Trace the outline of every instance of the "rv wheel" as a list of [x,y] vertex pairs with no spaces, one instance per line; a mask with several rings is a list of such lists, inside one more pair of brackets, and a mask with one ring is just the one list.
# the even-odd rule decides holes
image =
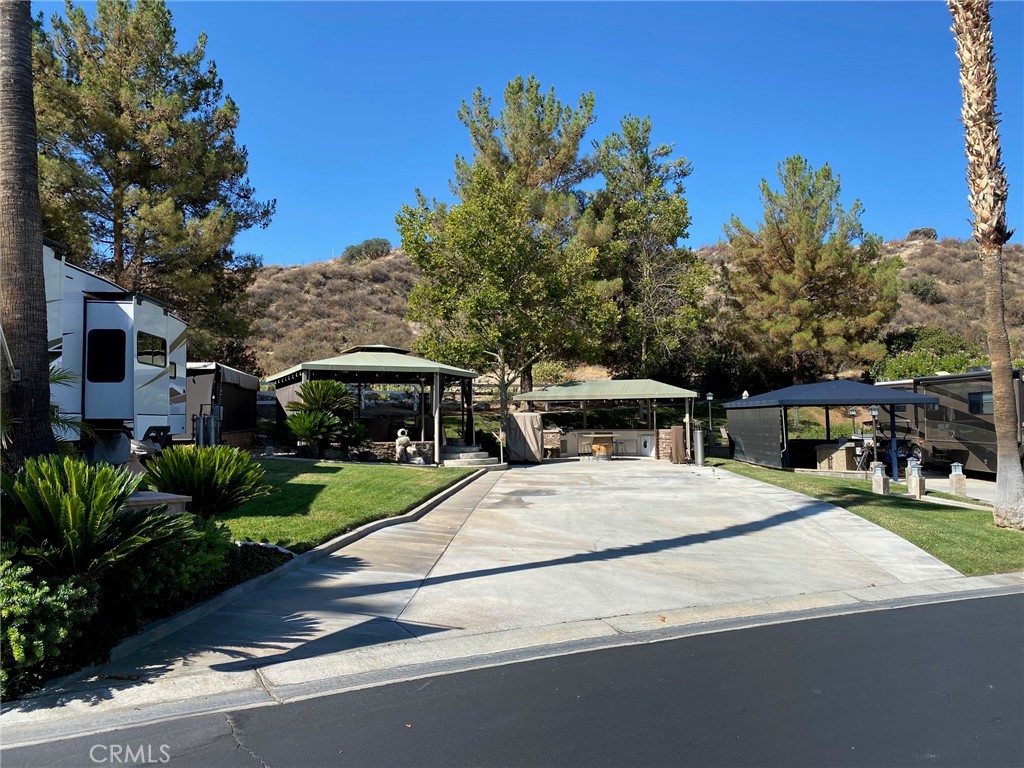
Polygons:
[[924,455],[922,447],[919,445],[915,444],[911,447],[910,454],[910,458],[914,460],[919,464],[923,466],[923,459]]

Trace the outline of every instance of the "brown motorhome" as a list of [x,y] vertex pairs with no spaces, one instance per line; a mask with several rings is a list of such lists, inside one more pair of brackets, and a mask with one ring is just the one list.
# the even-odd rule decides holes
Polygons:
[[[889,382],[878,382],[877,386],[905,390],[938,397],[939,405],[919,406],[896,406],[897,430],[907,429],[906,439],[913,445],[911,452],[926,465],[948,465],[954,462],[962,463],[966,470],[994,474],[997,469],[996,438],[994,429],[991,373],[988,369],[961,374],[939,375]],[[1013,388],[1018,416],[1017,432],[1018,454],[1022,456],[1022,444],[1024,440],[1021,377],[1020,369],[1013,372]],[[881,423],[887,423],[889,418],[882,418]]]

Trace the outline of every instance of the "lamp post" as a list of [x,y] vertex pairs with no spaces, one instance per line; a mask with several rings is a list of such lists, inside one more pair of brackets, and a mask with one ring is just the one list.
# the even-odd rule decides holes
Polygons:
[[848,414],[851,419],[851,439],[855,432],[855,421],[857,413],[856,408],[850,407],[848,410]]
[[708,404],[709,424],[709,438],[712,431],[712,409],[713,393],[707,392],[706,399]]
[[873,461],[877,463],[877,418],[879,411],[878,406],[871,406],[869,410],[872,417],[872,435],[873,457]]

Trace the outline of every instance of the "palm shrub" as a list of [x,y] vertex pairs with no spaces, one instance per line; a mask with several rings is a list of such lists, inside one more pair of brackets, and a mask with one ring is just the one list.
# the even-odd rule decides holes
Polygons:
[[46,676],[66,671],[76,664],[76,659],[68,657],[68,652],[97,608],[91,588],[76,577],[52,580],[36,578],[30,566],[13,562],[5,557],[0,564],[0,698],[9,699],[35,686]]
[[28,459],[16,475],[3,474],[0,479],[4,500],[4,515],[12,518],[4,526],[12,535],[19,557],[33,563],[40,575],[66,577],[80,575],[91,581],[113,565],[138,556],[147,548],[171,541],[186,541],[198,535],[186,518],[157,513],[148,508],[125,508],[125,502],[141,483],[143,476],[105,464],[92,464],[75,457],[54,455]]
[[147,484],[155,491],[191,496],[191,501],[186,504],[186,510],[206,520],[236,508],[249,499],[268,494],[271,487],[263,482],[264,468],[247,454],[231,446],[220,445],[216,446],[180,446],[166,450],[148,462]]
[[302,383],[297,393],[297,400],[290,403],[288,407],[293,413],[320,412],[332,414],[342,420],[350,418],[352,413],[358,409],[359,405],[357,399],[348,389],[344,383],[331,380],[313,380]]
[[338,417],[331,413],[323,411],[302,411],[293,413],[287,417],[286,424],[297,440],[312,447],[316,458],[320,458],[330,443],[344,429],[344,424]]
[[338,435],[337,439],[343,451],[347,451],[357,449],[364,448],[372,442],[368,428],[364,425],[357,422],[350,422],[343,425],[341,430]]

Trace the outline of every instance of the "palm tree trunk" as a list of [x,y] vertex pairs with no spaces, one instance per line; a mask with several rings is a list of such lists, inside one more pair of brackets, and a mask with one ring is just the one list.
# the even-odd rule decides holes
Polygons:
[[0,356],[0,396],[7,418],[11,420],[13,446],[4,458],[4,466],[11,467],[28,457],[55,451],[56,445],[50,425],[50,402],[47,339],[47,326],[37,159],[37,135],[33,95],[31,6],[28,2],[0,2],[0,273],[3,277],[0,293],[0,323],[14,366],[8,365],[6,354]]
[[994,422],[997,441],[997,486],[993,515],[996,526],[1024,529],[1024,480],[1017,441],[1019,417],[1014,397],[1009,342],[1005,323],[1002,248],[1013,233],[1006,228],[1007,179],[1001,156],[996,107],[996,77],[989,0],[949,0],[957,52],[960,63],[963,98],[962,117],[965,128],[969,201],[974,220],[973,225],[985,276],[986,330],[992,369]]

